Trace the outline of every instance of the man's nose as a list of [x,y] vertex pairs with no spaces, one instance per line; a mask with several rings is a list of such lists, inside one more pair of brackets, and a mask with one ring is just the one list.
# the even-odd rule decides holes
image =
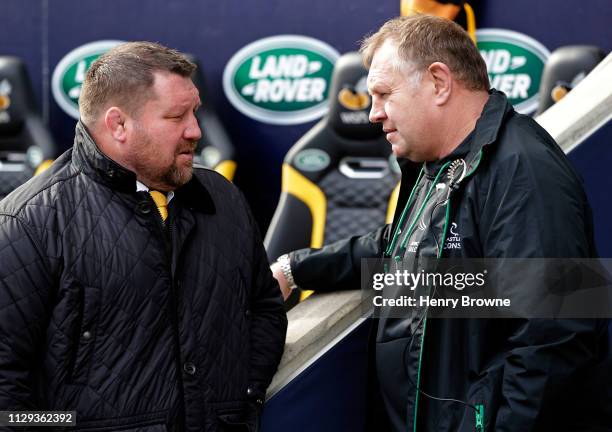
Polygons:
[[191,114],[191,118],[188,125],[184,132],[184,138],[188,140],[194,141],[198,141],[202,136],[201,130],[199,126],[197,118],[195,114]]
[[382,122],[386,117],[384,109],[384,104],[378,101],[376,97],[372,97],[372,105],[370,110],[369,117],[370,122],[375,123]]

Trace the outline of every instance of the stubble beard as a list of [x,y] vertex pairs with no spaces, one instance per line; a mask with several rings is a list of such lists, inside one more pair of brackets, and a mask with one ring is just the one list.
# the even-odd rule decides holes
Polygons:
[[132,165],[136,173],[138,178],[144,180],[148,186],[164,191],[174,190],[182,186],[190,181],[193,175],[193,164],[179,166],[177,159],[182,152],[188,149],[194,152],[198,142],[189,142],[181,144],[175,153],[171,166],[167,168],[155,168],[155,162],[157,153],[153,147],[151,138],[144,129],[140,129],[140,137],[138,146],[132,154]]
[[176,161],[177,154],[173,163],[167,170],[163,171],[159,174],[159,179],[160,183],[164,184],[171,187],[175,189],[185,184],[190,181],[193,175],[193,165],[191,164],[188,166],[179,167]]

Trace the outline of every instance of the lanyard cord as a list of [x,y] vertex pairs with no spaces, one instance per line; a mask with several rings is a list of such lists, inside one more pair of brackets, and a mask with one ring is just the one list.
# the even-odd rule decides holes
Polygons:
[[[405,369],[406,376],[410,382],[417,390],[417,402],[419,393],[432,400],[443,402],[450,402],[459,403],[474,410],[476,417],[476,430],[479,431],[483,430],[484,425],[482,424],[483,408],[482,404],[475,405],[463,400],[453,398],[449,398],[434,396],[426,392],[420,388],[420,369],[422,350],[422,345],[419,357],[419,369],[417,373],[417,383],[415,384],[411,377],[406,356],[411,350],[416,334],[413,332],[408,343],[403,352],[403,362]],[[442,255],[450,216],[451,186],[450,184],[447,198],[439,204],[446,204],[445,219],[441,242],[441,246],[438,242],[434,232],[434,237],[437,247],[437,258],[440,259]],[[424,336],[427,321],[428,305],[417,323],[416,330],[423,324],[423,338]],[[472,169],[466,176],[470,176],[478,167],[480,163],[482,155],[482,151],[480,151],[475,165]],[[417,418],[416,405],[415,407],[415,417],[413,423],[416,431],[416,422]],[[436,177],[436,181],[440,174],[446,166],[443,166]],[[409,411],[406,418],[410,417]],[[480,417],[480,426],[478,423]],[[434,185],[437,183],[434,180]],[[426,204],[428,198],[425,201]]]
[[424,168],[422,167],[413,187],[408,200],[403,210],[400,218],[393,235],[392,240],[385,251],[384,256],[390,257],[393,249],[401,232],[401,227],[406,216],[407,212],[411,205],[415,194],[415,192],[422,177],[424,172]]
[[[411,384],[417,389],[417,404],[419,393],[432,400],[459,403],[474,410],[476,414],[477,430],[482,430],[482,424],[479,428],[478,421],[479,415],[482,416],[482,405],[478,406],[459,399],[438,397],[429,394],[420,388],[420,379],[418,379],[416,385],[411,377],[406,356],[411,350],[416,334],[413,332],[408,343],[404,349],[402,357],[406,375]],[[411,206],[418,184],[423,174],[424,169],[422,168],[416,181],[406,205],[402,213],[391,242],[383,255],[389,258],[401,234],[401,229],[409,207]],[[405,246],[412,233],[414,226],[421,215],[442,173],[452,161],[449,161],[440,168],[417,214],[409,228],[408,233],[402,242],[400,248],[400,253],[396,259],[401,258],[401,255],[405,249]],[[439,204],[446,204],[444,227],[442,235],[441,244],[438,244],[437,239],[434,232],[434,237],[437,247],[437,258],[440,259],[442,255],[450,216],[450,199],[452,183],[452,178],[449,187],[448,195],[445,200],[436,205],[432,211],[432,217],[435,209]],[[473,174],[480,164],[483,150],[479,150],[475,163],[471,170],[463,177],[459,181]],[[427,306],[424,312],[419,319],[416,329],[423,325],[423,338],[424,336],[429,306]],[[416,374],[420,378],[420,368],[422,352],[422,345],[419,357],[419,370]],[[415,405],[414,427],[416,431],[416,407],[419,405]],[[411,413],[407,413],[408,419]]]
[[422,205],[413,219],[402,242],[400,246],[400,250],[397,258],[401,259],[402,254],[406,249],[406,245],[413,232],[417,222],[424,210],[428,202],[431,195],[437,184],[440,177],[448,165],[450,165],[451,161],[448,161],[442,166],[438,172],[427,193]]

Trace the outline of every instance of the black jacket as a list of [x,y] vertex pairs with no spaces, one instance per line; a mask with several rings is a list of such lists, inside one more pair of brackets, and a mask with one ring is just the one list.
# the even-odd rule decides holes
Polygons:
[[[418,314],[410,319],[380,318],[376,323],[376,351],[374,364],[389,430],[476,431],[476,406],[484,406],[484,431],[508,431],[595,430],[593,424],[612,424],[601,410],[602,404],[609,404],[610,366],[605,364],[607,352],[607,322],[602,320],[427,319]],[[442,160],[425,164],[405,221],[417,220],[405,248],[400,248],[400,242],[392,243],[388,254],[410,262],[429,257],[499,258],[510,257],[595,257],[591,214],[581,183],[563,153],[551,137],[531,119],[515,113],[503,94],[493,90],[475,129],[453,153]],[[317,251],[301,250],[291,254],[291,267],[296,282],[301,288],[319,290],[323,287],[345,289],[359,287],[359,261],[365,257],[380,257],[388,248],[413,188],[411,176],[404,176],[394,223],[368,235],[339,242]],[[456,160],[466,161],[466,176],[452,192],[447,214],[445,199],[432,199],[417,218],[421,204],[430,188],[436,193],[435,183],[447,179],[448,163]],[[442,401],[426,396],[422,392],[438,398],[455,399],[465,402]],[[384,430],[379,419],[375,419],[372,428]],[[409,227],[406,221],[402,228],[402,237]]]
[[136,176],[104,156],[79,122],[73,149],[63,154],[47,171],[20,187],[0,203],[0,410],[76,410],[77,429],[124,430],[152,431],[175,430],[204,431],[255,429],[257,412],[282,355],[287,323],[280,291],[271,274],[256,225],[240,192],[216,172],[195,168],[193,180],[175,191],[165,228],[149,193],[136,191]]

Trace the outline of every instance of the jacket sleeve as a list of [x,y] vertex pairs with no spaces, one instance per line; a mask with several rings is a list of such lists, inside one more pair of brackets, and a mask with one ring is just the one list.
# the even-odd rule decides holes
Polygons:
[[[543,258],[588,257],[591,250],[589,210],[582,188],[574,174],[568,171],[553,149],[531,159],[510,158],[498,166],[489,187],[480,225],[484,256],[492,258]],[[557,415],[554,410],[569,396],[566,391],[579,374],[583,373],[595,364],[599,356],[598,349],[606,324],[600,320],[544,319],[526,319],[514,321],[507,343],[508,348],[503,369],[502,400],[495,420],[494,431],[547,430]],[[521,275],[517,274],[513,282],[517,286],[534,286],[533,279],[521,284]]]
[[250,227],[253,231],[253,243],[252,247],[253,255],[252,269],[253,273],[251,278],[253,282],[250,293],[250,308],[249,312],[250,320],[251,357],[250,362],[250,388],[249,395],[254,401],[258,400],[263,401],[266,390],[277,370],[284,348],[287,326],[287,319],[283,300],[280,289],[270,270],[266,254],[257,225],[246,204]]
[[362,258],[380,258],[391,227],[387,225],[362,236],[357,236],[335,242],[320,249],[302,249],[290,253],[291,268],[295,283],[299,288],[321,292],[355,289],[360,289],[360,264]]
[[46,328],[49,318],[49,305],[51,301],[51,291],[52,281],[47,263],[33,234],[22,222],[13,216],[0,215],[0,406],[2,410],[30,410],[39,408],[39,399],[35,389],[36,375],[41,370],[40,353],[44,346]]

